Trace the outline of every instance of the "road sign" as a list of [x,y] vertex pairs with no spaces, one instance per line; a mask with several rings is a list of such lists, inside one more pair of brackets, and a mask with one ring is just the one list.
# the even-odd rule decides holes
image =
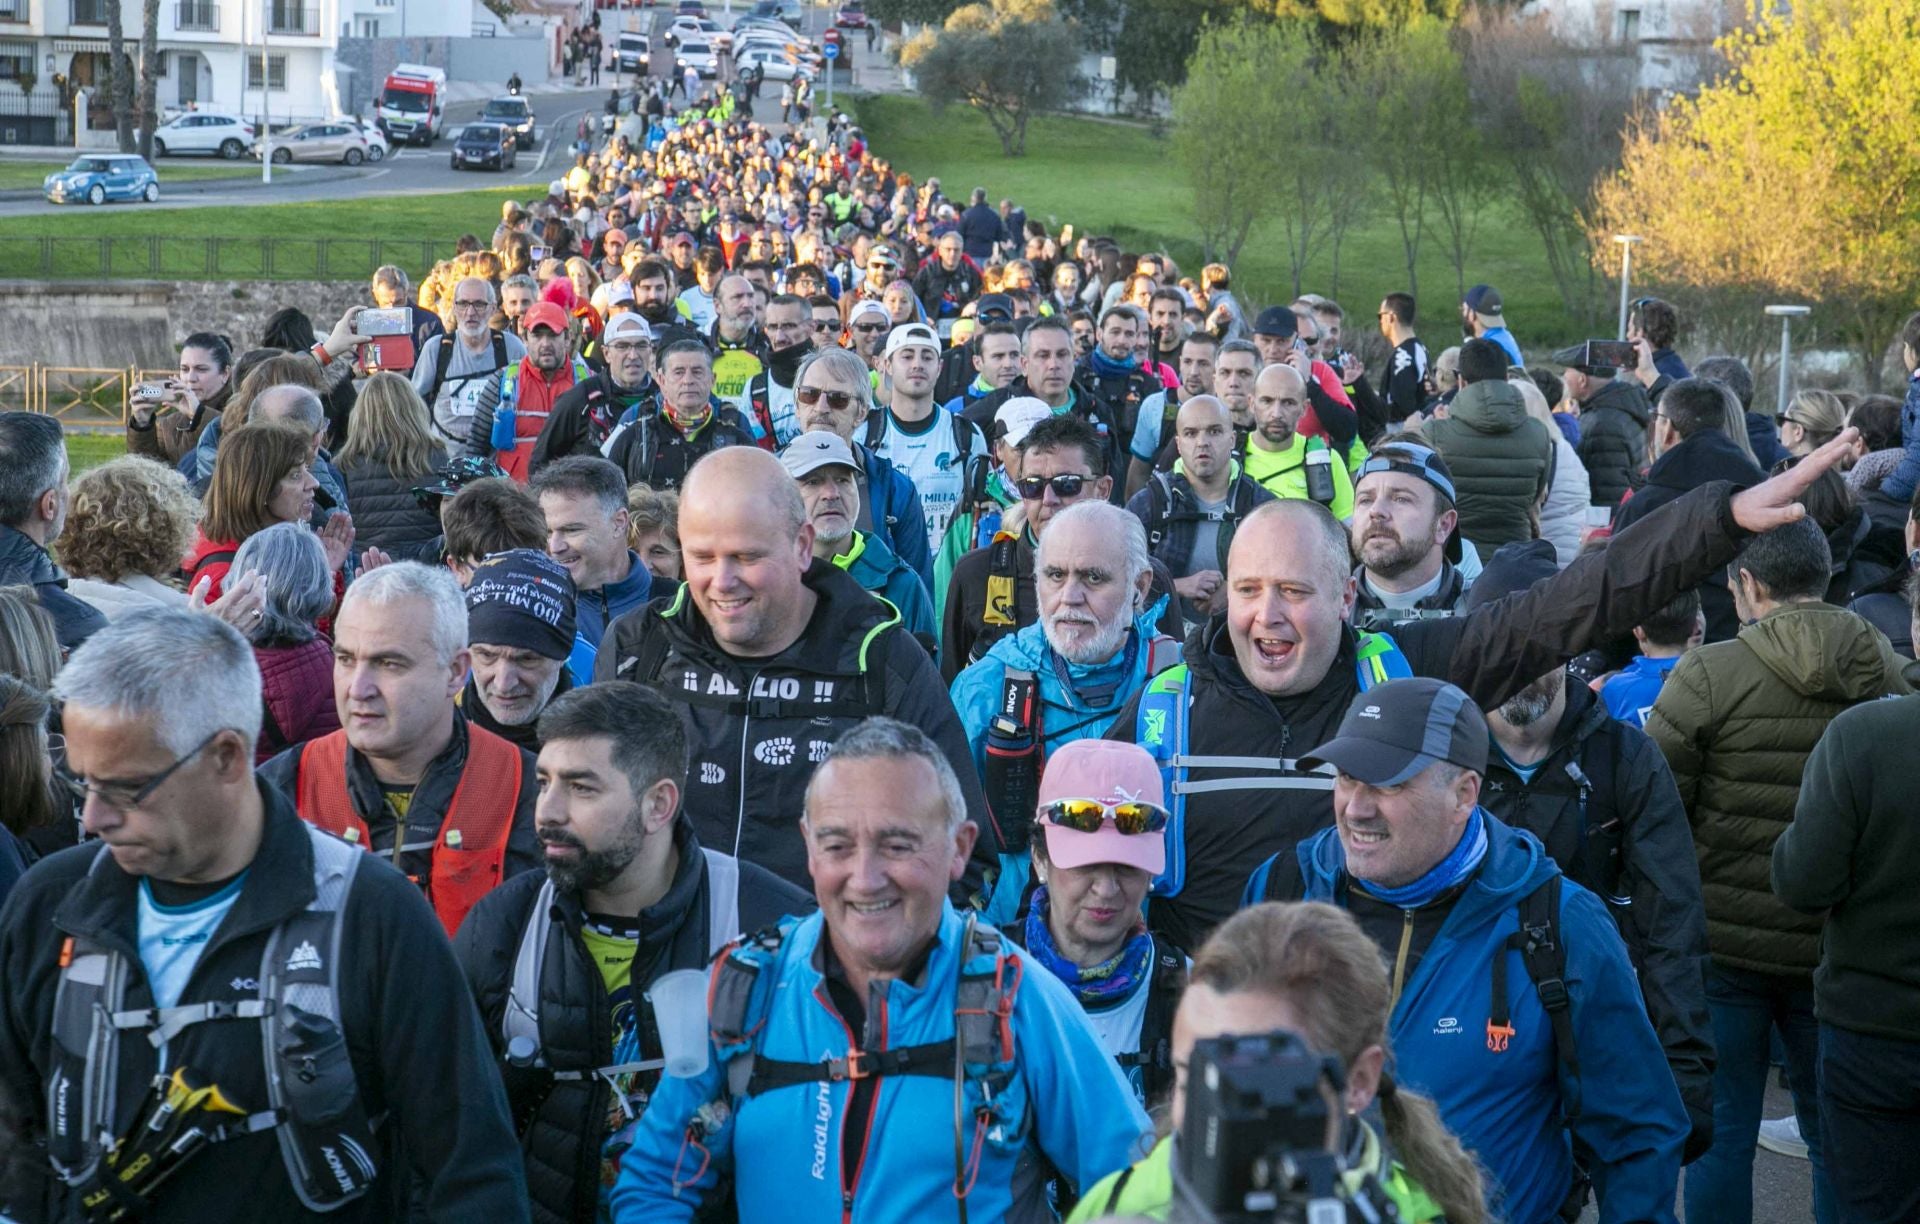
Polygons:
[[837,59],[840,53],[840,47],[838,43],[829,42],[824,45],[822,53],[827,60],[831,61]]

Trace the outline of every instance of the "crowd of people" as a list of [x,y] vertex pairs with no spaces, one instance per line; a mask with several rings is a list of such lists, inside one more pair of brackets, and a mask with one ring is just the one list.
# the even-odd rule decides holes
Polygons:
[[[159,395],[132,400],[126,456],[73,475],[55,418],[0,413],[0,1218],[65,1219],[940,1220],[1249,1219],[1204,1194],[1256,1175],[1207,1162],[1272,1156],[1277,1125],[1221,1145],[1209,1107],[1220,1040],[1281,1034],[1326,1066],[1323,1194],[1405,1221],[1676,1220],[1751,1220],[1757,1141],[1805,1152],[1818,1224],[1920,1219],[1920,911],[1908,890],[1920,853],[1897,783],[1920,612],[1920,313],[1902,334],[1907,400],[1805,389],[1766,417],[1740,360],[1694,354],[1671,304],[1633,303],[1628,365],[1597,366],[1587,345],[1530,357],[1491,285],[1463,295],[1460,344],[1429,350],[1410,294],[1389,294],[1366,325],[1322,295],[1253,309],[1220,264],[1197,271],[897,172],[837,115],[814,137],[651,102],[643,140],[618,133],[420,280],[387,266],[337,321],[281,310],[252,349],[198,330]],[[1761,1118],[1774,1063],[1791,1084],[1792,1118]],[[406,334],[373,334],[368,308],[403,311]]]

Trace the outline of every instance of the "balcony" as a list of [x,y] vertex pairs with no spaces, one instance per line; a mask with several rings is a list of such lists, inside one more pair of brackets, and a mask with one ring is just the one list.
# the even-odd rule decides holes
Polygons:
[[75,26],[90,25],[106,26],[108,20],[108,5],[119,0],[70,0],[70,24]]
[[270,0],[267,9],[268,31],[269,35],[294,35],[317,36],[320,31],[319,24],[320,13],[317,5],[308,5],[287,0]]
[[175,29],[184,32],[218,32],[220,28],[219,6],[206,0],[181,0],[175,6]]
[[27,23],[31,21],[29,0],[0,0],[0,23]]

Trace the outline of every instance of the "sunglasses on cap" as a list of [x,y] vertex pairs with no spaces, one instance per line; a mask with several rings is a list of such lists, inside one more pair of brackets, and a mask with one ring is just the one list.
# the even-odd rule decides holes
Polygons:
[[1026,477],[1016,482],[1016,486],[1023,500],[1039,500],[1047,487],[1051,486],[1056,495],[1064,499],[1078,496],[1086,485],[1094,477],[1078,474],[1061,474],[1050,477]]
[[854,393],[837,390],[826,390],[816,387],[803,386],[795,388],[794,395],[797,403],[811,407],[824,397],[830,409],[837,412],[846,409],[855,399]]
[[1109,819],[1118,833],[1129,836],[1159,833],[1166,828],[1170,818],[1167,810],[1158,805],[1142,801],[1128,801],[1111,805],[1092,799],[1056,799],[1039,807],[1038,815],[1051,824],[1088,834],[1097,833]]

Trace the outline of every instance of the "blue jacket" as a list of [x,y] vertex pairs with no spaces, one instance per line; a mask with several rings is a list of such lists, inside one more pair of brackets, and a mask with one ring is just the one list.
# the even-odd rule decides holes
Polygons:
[[1644,730],[1646,712],[1651,708],[1680,656],[1661,658],[1636,656],[1627,665],[1603,684],[1599,694],[1611,717]]
[[[1518,927],[1518,901],[1558,871],[1537,840],[1486,815],[1489,846],[1485,860],[1407,982],[1390,1019],[1398,1080],[1435,1099],[1445,1123],[1488,1170],[1490,1206],[1504,1188],[1504,1215],[1516,1224],[1552,1222],[1572,1183],[1572,1148],[1562,1114],[1563,1084],[1549,1020],[1518,952],[1505,944]],[[1637,980],[1614,921],[1594,895],[1568,880],[1562,886],[1559,926],[1568,957],[1566,975],[1580,1069],[1577,1086],[1580,1112],[1571,1129],[1589,1149],[1601,1224],[1622,1221],[1671,1222],[1683,1147],[1691,1125],[1646,1012]],[[1341,903],[1345,897],[1344,852],[1336,829],[1327,828],[1298,846],[1307,899]],[[1510,1023],[1516,1031],[1504,1053],[1489,1052],[1485,1038],[1493,956],[1506,956]]]
[[576,637],[568,665],[577,686],[592,684],[595,661],[600,641],[614,619],[643,605],[657,595],[666,593],[676,584],[664,584],[657,590],[652,576],[636,553],[629,549],[629,571],[626,578],[593,591],[576,592]]
[[1517,341],[1509,329],[1502,327],[1488,329],[1481,337],[1499,345],[1511,359],[1513,365],[1525,366]]
[[[1149,679],[1150,644],[1158,637],[1166,644],[1164,666],[1178,661],[1178,644],[1158,632],[1157,625],[1167,599],[1162,596],[1135,618],[1134,633],[1140,643],[1129,675],[1119,678],[1125,650],[1113,659],[1097,665],[1065,664],[1074,683],[1096,686],[1119,683],[1110,699],[1100,708],[1086,704],[1063,685],[1053,665],[1054,653],[1046,640],[1043,625],[1038,621],[996,641],[984,656],[961,671],[951,685],[950,694],[967,737],[975,769],[986,778],[985,750],[988,724],[998,709],[1007,668],[1033,672],[1039,684],[1041,741],[1046,754],[1074,740],[1102,737],[1121,710]],[[990,922],[1004,927],[1018,916],[1032,864],[1025,852],[999,855],[1001,870],[982,914]]]
[[903,627],[937,655],[939,630],[930,595],[921,579],[876,533],[858,533],[863,542],[858,553],[842,566],[861,587],[885,599],[899,612]]
[[[858,1221],[862,1224],[919,1224],[955,1220],[954,1084],[946,1078],[921,1075],[882,1076],[875,1094],[862,1165],[849,1177],[851,1200],[842,1204],[841,1134],[851,1086],[846,1082],[790,1085],[734,1102],[732,1111],[703,1142],[710,1160],[685,1146],[687,1124],[698,1110],[725,1095],[727,1071],[712,1048],[708,1069],[691,1079],[665,1078],[647,1106],[612,1193],[612,1217],[619,1224],[687,1221],[723,1174],[731,1175],[741,1221]],[[1129,1164],[1152,1129],[1115,1063],[1104,1053],[1080,1008],[1062,984],[1023,951],[1008,947],[1023,963],[1012,1016],[1018,1066],[995,1111],[1002,1122],[987,1132],[966,1206],[972,1224],[1048,1218],[1044,1183],[1031,1172],[1035,1147],[1082,1190]],[[757,1049],[761,1058],[811,1062],[845,1055],[852,1043],[844,1022],[831,1008],[816,953],[825,928],[817,913],[798,923],[754,986],[750,1017],[765,1014]],[[876,985],[869,1011],[870,1050],[901,1048],[951,1037],[964,926],[961,916],[943,901],[938,937],[919,985],[897,980]]]
[[930,591],[933,585],[933,559],[926,526],[924,509],[912,480],[885,458],[856,442],[854,449],[862,462],[866,481],[862,501],[863,516],[871,518],[871,524],[864,528],[884,541],[900,559],[909,565]]
[[1895,471],[1883,481],[1880,492],[1885,496],[1901,502],[1909,500],[1920,483],[1920,369],[1909,376],[1901,417],[1901,432],[1904,454]]

